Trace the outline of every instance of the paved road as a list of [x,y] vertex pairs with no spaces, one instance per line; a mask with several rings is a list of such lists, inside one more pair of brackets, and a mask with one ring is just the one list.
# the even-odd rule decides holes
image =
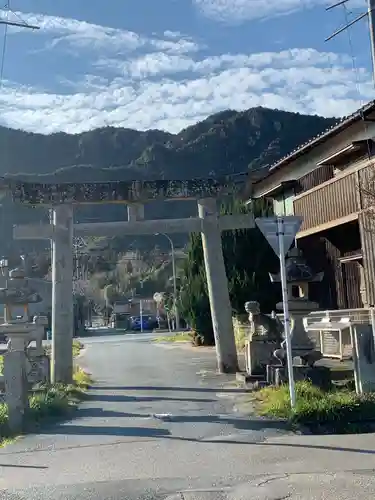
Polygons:
[[341,437],[294,436],[274,423],[250,418],[245,414],[244,396],[229,377],[216,375],[213,351],[152,343],[151,335],[131,334],[124,336],[97,337],[84,340],[88,348],[80,361],[95,375],[95,386],[73,420],[48,428],[40,435],[28,436],[0,451],[0,499],[15,500],[36,499],[73,500],[167,499],[171,500],[270,499],[367,499],[374,496],[375,440],[373,435]]

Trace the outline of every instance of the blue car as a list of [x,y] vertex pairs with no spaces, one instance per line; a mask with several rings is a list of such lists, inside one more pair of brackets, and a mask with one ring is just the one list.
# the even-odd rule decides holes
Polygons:
[[143,315],[142,318],[142,322],[141,320],[141,316],[134,316],[130,317],[130,329],[136,331],[151,331],[159,326],[156,317],[151,315]]

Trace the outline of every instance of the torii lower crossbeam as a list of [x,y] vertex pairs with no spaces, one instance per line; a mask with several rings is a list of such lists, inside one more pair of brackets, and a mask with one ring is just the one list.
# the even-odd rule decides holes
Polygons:
[[[221,242],[221,232],[227,230],[253,228],[255,224],[252,215],[229,215],[219,216],[216,199],[212,198],[198,199],[198,217],[178,219],[142,220],[142,212],[133,205],[128,206],[128,221],[105,223],[75,224],[71,230],[70,222],[73,211],[72,205],[62,205],[54,207],[54,221],[51,225],[14,226],[14,239],[52,239],[53,257],[53,309],[54,347],[62,352],[67,351],[62,344],[71,338],[73,325],[73,304],[67,294],[72,295],[72,261],[73,235],[80,236],[152,235],[158,233],[184,233],[201,232],[213,327],[215,337],[218,368],[220,372],[234,372],[239,368],[233,330],[230,301]],[[55,356],[55,364],[56,382],[66,378],[65,359]],[[72,325],[68,334],[68,325]]]

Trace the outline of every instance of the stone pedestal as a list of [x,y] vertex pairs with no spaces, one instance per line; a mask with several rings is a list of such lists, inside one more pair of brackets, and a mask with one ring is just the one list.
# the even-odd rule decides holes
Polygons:
[[14,433],[22,432],[24,427],[25,415],[28,408],[28,387],[26,375],[26,364],[25,353],[22,351],[9,351],[4,356],[4,371],[5,393],[5,399],[8,409],[9,429]]
[[17,433],[23,430],[25,414],[28,408],[28,386],[26,368],[26,355],[25,348],[29,341],[30,325],[23,323],[17,324],[8,323],[0,325],[0,332],[5,334],[9,338],[8,351],[4,356],[4,371],[5,393],[5,399],[8,409],[9,423],[9,427],[12,432]]
[[26,359],[26,363],[27,379],[28,387],[32,387],[38,384],[45,384],[50,382],[50,360],[48,356],[44,355],[35,357],[29,356]]
[[275,350],[279,347],[283,338],[282,336],[283,326],[273,314],[269,315],[261,313],[259,303],[255,301],[250,301],[245,303],[245,310],[248,314],[249,325],[248,330],[248,337],[245,343],[245,350],[246,372],[250,375],[266,375],[266,366],[275,362],[273,354]]
[[[319,308],[318,304],[305,298],[293,298],[288,301],[290,317],[291,318],[292,330],[291,335],[292,349],[295,351],[302,351],[314,349],[317,347],[313,335],[307,333],[304,326],[303,319],[311,313]],[[283,305],[281,302],[276,305],[278,311],[283,311]],[[282,321],[284,315],[281,313],[278,315]]]
[[[321,366],[312,367],[300,365],[293,365],[293,373],[295,382],[300,381],[308,380],[315,386],[327,391],[331,389],[332,385],[331,373],[329,368]],[[281,365],[267,365],[267,384],[278,386],[288,383],[288,375],[287,368]]]
[[375,350],[373,333],[371,325],[361,324],[353,324],[351,328],[351,332],[353,347],[354,372],[355,380],[356,392],[361,395],[366,393],[375,391]]
[[35,341],[35,347],[28,347],[27,352],[26,367],[28,384],[32,386],[39,383],[50,383],[50,359],[45,354],[43,346],[44,328],[48,323],[48,318],[43,316],[35,316],[33,322],[30,326],[30,331],[29,338],[30,342]]
[[[303,322],[303,318],[307,316],[313,311],[319,308],[318,304],[309,300],[309,283],[316,282],[320,282],[324,276],[324,272],[314,273],[307,264],[301,251],[297,248],[292,248],[287,255],[285,264],[288,294],[288,303],[289,313],[292,325],[291,340],[293,351],[307,351],[316,348],[316,343],[308,335],[305,330]],[[281,282],[280,274],[276,275],[270,274],[271,281],[277,283]],[[283,311],[283,305],[281,301],[276,307],[278,311]],[[280,319],[284,316],[280,314]]]
[[251,375],[264,375],[266,370],[267,365],[272,364],[273,358],[273,354],[276,348],[275,343],[264,340],[257,340],[248,340],[245,347],[246,351],[245,355],[246,363],[246,372]]

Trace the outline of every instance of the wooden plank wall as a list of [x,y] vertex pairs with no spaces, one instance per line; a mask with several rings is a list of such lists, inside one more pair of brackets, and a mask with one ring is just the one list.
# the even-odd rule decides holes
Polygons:
[[331,166],[322,166],[317,168],[311,172],[302,177],[298,181],[299,189],[299,193],[306,191],[313,188],[334,177],[334,168]]
[[358,171],[358,189],[360,197],[361,209],[366,209],[369,207],[374,205],[375,201],[375,164],[372,164]]
[[361,283],[360,268],[361,264],[357,261],[350,261],[342,264],[342,268],[344,281],[345,285],[346,295],[344,303],[346,304],[344,308],[359,308],[363,307],[362,296],[361,298],[360,291]]
[[369,305],[374,306],[375,304],[375,214],[372,212],[366,211],[359,214],[359,224],[363,259],[364,273],[364,277],[366,288],[367,298]]
[[308,263],[314,272],[324,272],[324,277],[322,282],[312,283],[309,286],[309,299],[318,303],[321,309],[334,309],[338,308],[338,297],[336,280],[339,278],[338,283],[342,281],[338,275],[338,268],[336,259],[335,248],[327,242],[326,238],[313,236],[303,238],[298,241],[298,246],[302,251]]
[[301,195],[294,200],[294,211],[295,215],[301,215],[304,219],[301,231],[307,230],[327,223],[354,213],[358,211],[357,180],[356,171],[344,177],[333,180],[329,183],[321,187],[319,186],[312,191]]
[[302,250],[307,261],[315,272],[324,271],[324,280],[320,283],[311,283],[310,288],[310,298],[318,303],[322,309],[341,309],[362,307],[362,299],[360,291],[360,263],[354,262],[341,263],[340,257],[355,255],[361,252],[358,227],[356,223],[350,223],[325,232],[324,235],[312,235],[298,240],[298,247]]

